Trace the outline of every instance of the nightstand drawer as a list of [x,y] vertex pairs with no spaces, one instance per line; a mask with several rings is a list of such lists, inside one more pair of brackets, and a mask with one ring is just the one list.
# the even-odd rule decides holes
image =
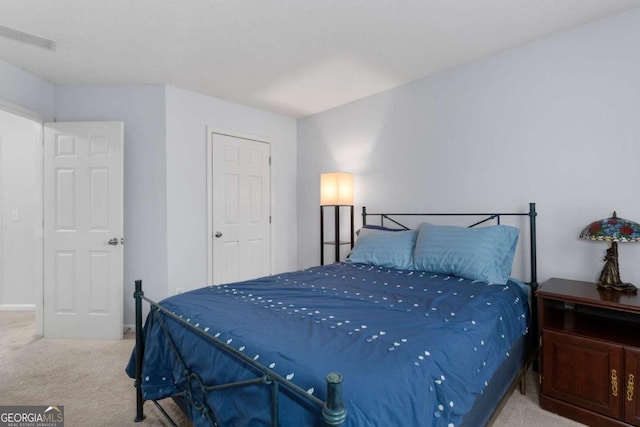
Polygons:
[[640,350],[635,350],[627,349],[625,352],[625,378],[623,400],[624,398],[624,406],[625,422],[632,424],[636,426],[640,426],[640,400],[638,397],[638,393],[639,389],[638,384],[639,383],[638,376],[640,373]]
[[622,391],[623,375],[622,370],[623,350],[621,346],[559,332],[544,330],[542,339],[543,355],[543,372],[542,393],[551,397],[615,418],[619,418],[621,409],[620,398]]

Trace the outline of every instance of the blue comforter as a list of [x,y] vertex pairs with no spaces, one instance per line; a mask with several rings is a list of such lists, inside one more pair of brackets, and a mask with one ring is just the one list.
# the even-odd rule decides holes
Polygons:
[[[356,264],[335,264],[228,285],[207,287],[166,299],[161,304],[197,328],[220,339],[322,399],[326,397],[325,376],[332,371],[344,376],[343,393],[348,412],[346,426],[457,426],[486,387],[496,369],[509,357],[513,342],[528,332],[529,316],[527,296],[518,284],[490,285],[450,276],[414,271],[400,271]],[[189,387],[196,398],[206,402],[220,426],[246,426],[269,425],[268,393],[264,388],[254,387],[210,393],[208,397],[197,396],[198,380],[186,379],[157,322],[150,316],[145,327],[146,339],[142,387],[145,399],[161,399]],[[212,385],[251,377],[223,352],[216,350],[202,338],[167,319],[166,324],[189,369],[197,371],[205,384]],[[280,401],[281,426],[322,426],[317,409],[310,411],[298,408],[286,394]],[[206,421],[194,410],[192,417],[196,425],[206,425]],[[131,361],[126,372],[134,377],[134,366]]]

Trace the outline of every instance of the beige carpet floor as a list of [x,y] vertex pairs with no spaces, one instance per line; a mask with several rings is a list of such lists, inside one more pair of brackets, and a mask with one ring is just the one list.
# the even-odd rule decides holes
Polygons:
[[[103,426],[164,426],[169,425],[151,402],[145,404],[146,420],[141,423],[134,423],[135,411],[135,391],[132,380],[125,374],[124,369],[135,343],[132,334],[119,341],[63,340],[46,339],[34,336],[35,326],[33,313],[15,312],[0,312],[0,405],[64,405],[66,427]],[[495,422],[494,427],[574,427],[582,425],[543,410],[538,405],[538,392],[534,375],[529,373],[527,395],[515,391]],[[191,425],[170,401],[164,408],[175,417],[181,427]]]

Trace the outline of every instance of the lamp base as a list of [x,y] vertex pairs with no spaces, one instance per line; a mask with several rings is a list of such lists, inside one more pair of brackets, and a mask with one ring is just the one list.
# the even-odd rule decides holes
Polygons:
[[598,288],[603,289],[609,289],[622,292],[632,293],[636,293],[638,292],[638,288],[636,288],[633,284],[629,283],[623,283],[607,284],[599,282],[598,284]]
[[623,283],[620,278],[618,259],[618,246],[616,241],[613,241],[604,258],[605,264],[600,275],[598,282],[598,287],[604,289],[612,289],[618,291],[632,293],[637,293],[637,288],[633,285],[629,283]]

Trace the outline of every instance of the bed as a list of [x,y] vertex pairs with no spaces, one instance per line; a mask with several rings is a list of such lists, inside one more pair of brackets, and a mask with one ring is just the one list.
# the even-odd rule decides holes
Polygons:
[[[136,422],[144,419],[143,402],[173,397],[196,425],[249,426],[473,426],[489,424],[518,383],[524,391],[524,373],[534,357],[535,310],[529,297],[536,289],[535,204],[531,203],[528,212],[472,214],[372,214],[363,209],[363,228],[348,261],[243,282],[200,288],[156,303],[144,297],[140,281],[136,281],[136,346],[126,370],[135,381],[137,400]],[[530,280],[525,284],[509,277],[517,241],[527,233],[500,223],[503,217],[528,217]],[[402,219],[446,215],[474,218],[471,228],[421,223],[414,230],[404,226]],[[147,300],[152,308],[142,328],[142,302]]]

